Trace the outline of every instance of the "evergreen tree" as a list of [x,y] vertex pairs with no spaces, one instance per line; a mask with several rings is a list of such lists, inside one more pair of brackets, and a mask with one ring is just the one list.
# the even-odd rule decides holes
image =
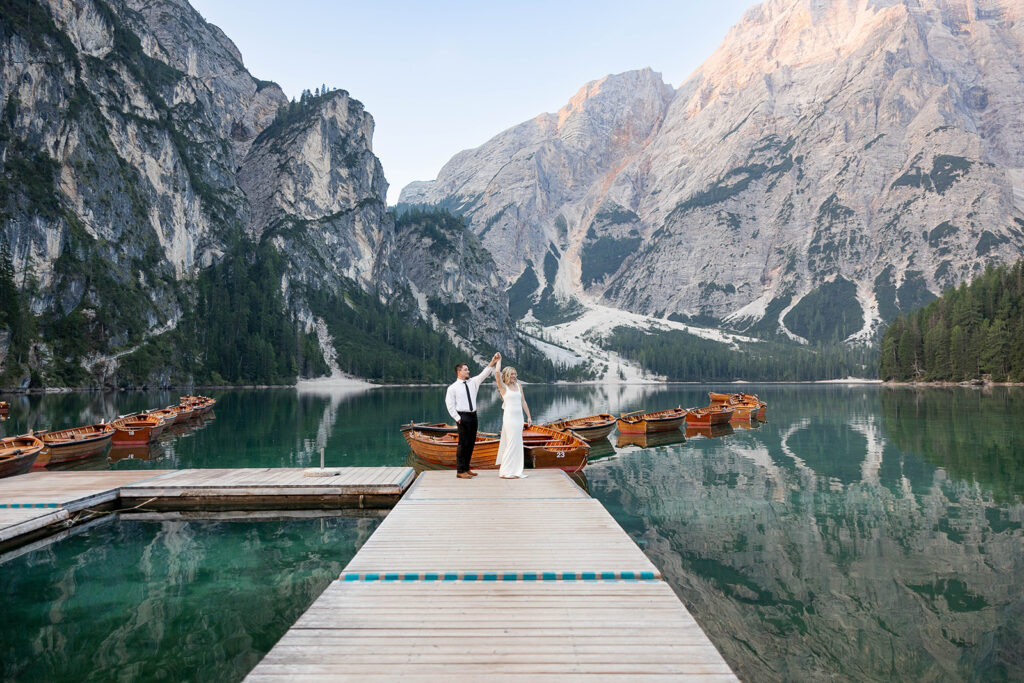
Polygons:
[[[990,267],[972,282],[947,290],[941,297],[919,311],[906,314],[893,321],[883,336],[879,361],[880,374],[883,378],[903,381],[925,379],[961,381],[975,379],[989,374],[993,380],[1024,380],[1024,260],[1010,266]],[[922,334],[923,344],[918,345],[916,335]]]

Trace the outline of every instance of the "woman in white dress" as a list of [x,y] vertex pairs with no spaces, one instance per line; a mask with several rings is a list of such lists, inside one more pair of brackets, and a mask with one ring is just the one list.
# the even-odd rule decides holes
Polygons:
[[500,466],[499,477],[509,479],[528,477],[523,473],[524,463],[523,438],[524,411],[527,418],[527,424],[532,426],[532,418],[522,390],[522,386],[518,381],[516,371],[512,366],[502,370],[499,359],[495,373],[498,390],[503,400],[503,420],[496,463]]

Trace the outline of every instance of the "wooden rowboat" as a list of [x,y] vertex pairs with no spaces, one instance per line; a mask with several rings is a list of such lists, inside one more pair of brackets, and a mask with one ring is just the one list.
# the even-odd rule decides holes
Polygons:
[[29,471],[37,457],[44,447],[43,441],[32,435],[23,435],[0,439],[0,478],[22,474]]
[[154,441],[164,428],[161,418],[143,413],[135,415],[125,416],[114,420],[109,424],[116,430],[112,438],[115,444],[146,444]]
[[624,414],[618,418],[617,425],[621,434],[643,434],[676,430],[681,426],[688,413],[686,409],[679,408],[646,413],[642,412]]
[[[535,425],[530,428],[524,428],[524,468],[558,468],[575,473],[585,467],[589,448],[583,440],[571,434]],[[400,428],[414,455],[429,465],[453,469],[457,467],[457,447],[458,441],[457,426],[441,423],[411,423]],[[478,433],[470,464],[471,469],[498,469],[496,462],[500,438],[497,433]]]
[[40,432],[35,434],[44,444],[44,449],[36,459],[33,469],[39,469],[46,466],[83,459],[103,453],[111,441],[116,429],[107,424],[99,423],[92,425],[56,431]]
[[164,408],[145,411],[145,414],[152,415],[160,418],[165,428],[176,423],[179,410],[178,411],[178,406],[169,406]]
[[[453,469],[457,467],[457,449],[458,441],[457,428],[452,425],[435,424],[429,426],[435,429],[422,430],[416,423],[401,426],[401,432],[415,455],[427,463]],[[478,432],[470,464],[471,469],[496,469],[495,462],[498,450],[499,439],[497,434]],[[452,431],[438,431],[439,427],[447,427]]]
[[560,431],[570,430],[584,441],[591,442],[606,438],[615,427],[616,419],[612,414],[598,414],[589,416],[546,423],[544,426]]
[[743,393],[727,394],[709,392],[709,398],[712,406],[719,405],[728,406],[734,408],[734,413],[731,419],[756,419],[765,422],[767,404],[758,398],[757,394],[747,394]]
[[539,425],[524,426],[523,437],[525,467],[534,469],[547,468],[558,468],[570,473],[580,471],[586,466],[590,448],[584,440],[572,432],[566,432]]
[[209,412],[213,407],[216,402],[215,399],[203,396],[181,396],[179,402],[179,406],[187,406],[192,409],[192,415],[197,416]]
[[168,406],[175,408],[177,412],[175,419],[174,424],[182,424],[197,416],[200,411],[199,406],[185,403],[181,403],[175,406]]
[[734,414],[734,408],[722,405],[713,405],[703,408],[699,408],[691,409],[686,416],[686,422],[688,426],[709,426],[728,423]]

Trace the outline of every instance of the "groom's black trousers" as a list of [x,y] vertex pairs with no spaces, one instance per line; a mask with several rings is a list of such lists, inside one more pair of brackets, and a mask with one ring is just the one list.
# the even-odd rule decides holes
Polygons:
[[457,470],[458,473],[470,471],[470,464],[478,429],[478,422],[476,412],[459,412],[460,418],[458,425]]

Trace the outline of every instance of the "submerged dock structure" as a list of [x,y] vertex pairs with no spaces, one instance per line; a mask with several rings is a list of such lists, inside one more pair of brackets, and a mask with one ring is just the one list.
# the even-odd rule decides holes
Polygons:
[[45,536],[58,533],[99,512],[115,512],[135,508],[149,511],[180,510],[253,510],[383,509],[392,507],[415,479],[415,471],[408,467],[354,467],[342,469],[337,476],[307,477],[303,468],[270,468],[36,472],[0,479],[0,551],[23,545]]
[[473,480],[458,480],[452,472],[424,472],[343,571],[245,679],[254,682],[284,680],[453,680],[617,678],[621,680],[736,680],[734,674],[655,567],[597,500],[592,499],[559,470],[532,470],[526,480],[501,480],[495,472],[483,472]]

